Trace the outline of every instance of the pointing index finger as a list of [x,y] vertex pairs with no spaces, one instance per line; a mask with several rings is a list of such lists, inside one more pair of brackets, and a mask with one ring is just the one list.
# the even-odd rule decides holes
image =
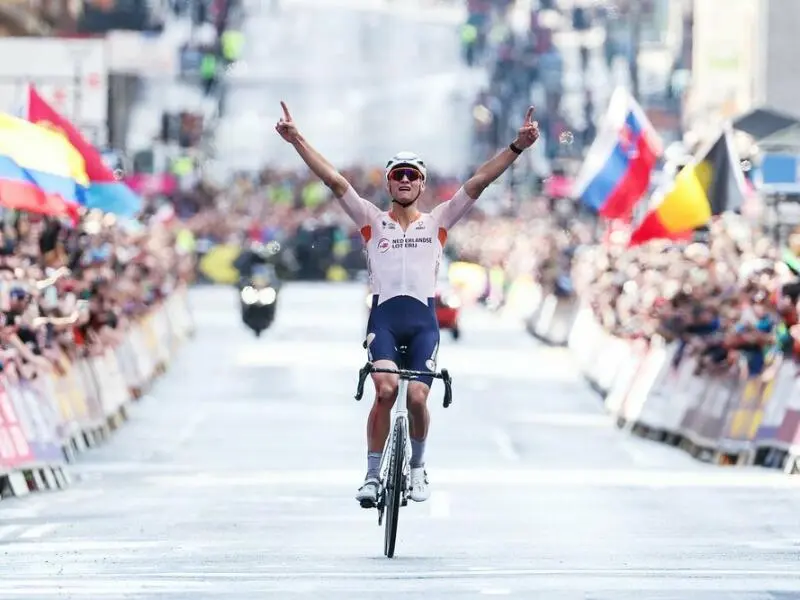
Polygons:
[[532,119],[534,112],[534,107],[530,106],[526,114],[525,121],[526,124],[530,124],[532,123]]
[[289,112],[288,108],[285,102],[284,101],[280,101],[280,103],[284,113],[285,120],[289,121],[291,120],[291,116]]

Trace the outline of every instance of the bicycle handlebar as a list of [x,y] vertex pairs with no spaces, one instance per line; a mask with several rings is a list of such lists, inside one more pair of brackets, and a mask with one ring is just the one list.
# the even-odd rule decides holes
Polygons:
[[399,369],[381,368],[376,368],[371,362],[367,362],[359,371],[359,377],[355,399],[359,402],[363,396],[365,382],[368,376],[372,373],[386,373],[398,375],[402,377],[423,376],[427,376],[442,380],[445,388],[444,392],[443,407],[448,408],[452,402],[452,380],[447,369],[442,369],[441,372],[421,371],[416,371]]

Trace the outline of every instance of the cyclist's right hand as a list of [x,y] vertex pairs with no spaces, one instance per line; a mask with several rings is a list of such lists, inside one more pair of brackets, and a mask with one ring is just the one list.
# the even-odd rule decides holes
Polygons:
[[299,137],[299,133],[284,101],[280,102],[284,115],[277,123],[275,129],[282,138],[289,143],[295,143]]

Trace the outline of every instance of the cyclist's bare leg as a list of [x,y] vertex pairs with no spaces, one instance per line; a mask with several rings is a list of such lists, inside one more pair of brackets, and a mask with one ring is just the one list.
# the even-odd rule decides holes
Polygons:
[[417,502],[425,501],[430,495],[427,476],[425,469],[425,445],[429,427],[430,417],[427,405],[427,399],[430,389],[428,385],[419,381],[412,381],[409,385],[408,407],[410,418],[409,432],[411,440],[411,450],[410,465],[411,469],[410,488],[410,498]]
[[[368,449],[369,453],[382,453],[388,436],[391,423],[391,410],[394,404],[398,390],[399,377],[393,374],[383,373],[374,373],[372,377],[376,392],[375,399],[368,418],[367,431]],[[397,365],[393,361],[387,360],[377,360],[374,364],[375,368],[397,369]]]
[[427,407],[427,398],[430,391],[429,386],[424,383],[417,381],[411,381],[409,384],[409,395],[407,404],[410,417],[410,437],[414,440],[425,440],[427,436],[430,420],[430,414]]
[[[399,376],[385,373],[374,373],[372,377],[376,392],[375,399],[368,418],[367,429],[368,452],[367,459],[367,473],[364,484],[359,488],[356,498],[364,509],[373,507],[378,498],[379,488],[378,484],[381,457],[391,424],[391,411],[397,395]],[[384,368],[397,369],[396,363],[389,360],[376,360],[373,365],[378,368]]]

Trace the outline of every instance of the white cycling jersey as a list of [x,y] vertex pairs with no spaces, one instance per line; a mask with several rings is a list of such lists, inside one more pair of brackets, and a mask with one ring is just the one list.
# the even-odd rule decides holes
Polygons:
[[378,295],[378,304],[394,297],[404,295],[413,297],[425,304],[434,296],[439,265],[449,229],[463,217],[476,201],[468,196],[462,186],[451,199],[437,206],[429,213],[423,213],[404,231],[392,215],[359,196],[350,185],[347,190],[340,200],[342,207],[359,228],[367,250],[369,281],[371,293]]

